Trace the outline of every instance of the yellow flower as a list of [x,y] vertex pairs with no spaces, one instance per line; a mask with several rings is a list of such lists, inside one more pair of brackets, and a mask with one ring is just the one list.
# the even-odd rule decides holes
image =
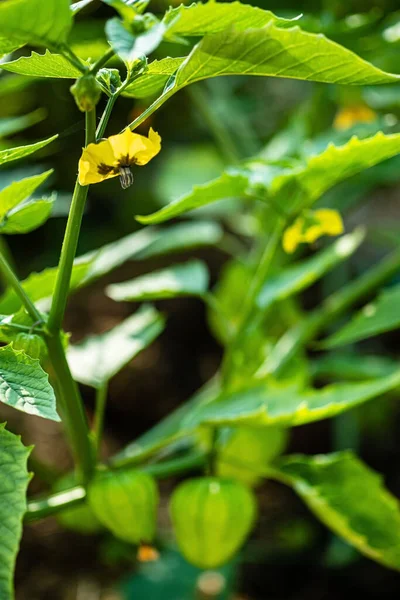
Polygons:
[[333,127],[337,130],[346,130],[359,123],[370,123],[377,119],[377,114],[365,104],[360,103],[355,105],[343,107],[337,113],[334,120]]
[[300,243],[312,243],[322,236],[327,235],[333,236],[341,234],[344,230],[342,218],[336,210],[328,209],[321,209],[314,211],[309,211],[301,216],[289,227],[285,230],[282,241],[284,250],[288,253],[293,253]]
[[161,148],[161,137],[151,127],[147,137],[134,133],[128,128],[120,134],[112,136],[96,144],[92,142],[84,149],[79,164],[79,183],[83,186],[100,182],[116,176],[120,177],[121,186],[125,189],[133,183],[133,176],[131,170],[131,166],[136,164],[141,166],[147,164],[152,158],[158,154]]

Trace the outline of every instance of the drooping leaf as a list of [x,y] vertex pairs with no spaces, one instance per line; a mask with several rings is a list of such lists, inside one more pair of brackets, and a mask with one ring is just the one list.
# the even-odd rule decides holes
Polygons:
[[4,219],[8,212],[17,206],[32,195],[35,190],[53,173],[53,169],[41,174],[26,178],[13,183],[7,187],[0,191],[0,221]]
[[[142,260],[161,255],[215,244],[222,239],[223,230],[217,224],[199,221],[194,223],[190,222],[177,224],[164,229],[149,228],[136,232],[82,256],[76,259],[73,269],[70,290],[87,285],[103,275],[113,270],[128,260]],[[49,268],[40,273],[32,273],[23,283],[23,287],[31,299],[35,302],[41,301],[42,308],[47,306],[49,297],[52,295],[57,275],[57,268]],[[21,301],[12,289],[8,289],[0,298],[0,313],[9,314],[16,312],[21,308]]]
[[155,60],[150,63],[144,74],[136,79],[124,90],[123,95],[125,96],[137,98],[144,98],[161,92],[169,79],[177,70],[186,58],[174,58],[168,57],[160,60]]
[[0,401],[28,414],[40,416],[44,418],[56,421],[60,420],[56,410],[56,401],[53,389],[50,385],[48,379],[48,375],[43,370],[40,365],[39,360],[33,359],[28,356],[23,352],[14,350],[11,345],[0,348]]
[[23,446],[19,437],[7,431],[3,423],[0,427],[0,537],[1,541],[0,548],[0,597],[9,600],[14,599],[14,587],[13,583],[15,563],[22,532],[22,520],[27,508],[26,495],[30,476],[27,470],[27,461],[31,450]]
[[41,149],[56,139],[59,135],[55,135],[42,141],[29,145],[20,147],[10,148],[0,151],[0,165],[25,157]]
[[148,274],[138,277],[132,280],[108,286],[106,292],[108,296],[117,301],[140,301],[164,299],[182,296],[202,296],[206,293],[209,281],[209,277],[207,268],[203,262],[194,259],[183,264],[173,265],[167,268]]
[[337,534],[359,550],[364,555],[393,569],[400,570],[400,510],[399,501],[383,485],[382,476],[370,469],[351,452],[347,451],[328,455],[306,456],[296,455],[283,459],[279,465],[278,476],[295,490],[320,520]]
[[261,184],[267,186],[268,182],[272,181],[275,174],[281,172],[281,168],[256,161],[247,163],[240,167],[232,167],[228,169],[219,177],[204,184],[194,186],[190,192],[179,198],[151,215],[145,216],[140,215],[136,217],[138,221],[145,224],[154,223],[159,223],[171,219],[181,214],[207,205],[211,203],[225,198],[245,196],[249,192],[251,196],[251,188]]
[[[355,137],[341,147],[330,145],[319,154],[308,158],[304,163],[283,169],[269,165],[260,161],[246,164],[233,170],[229,169],[219,178],[201,186],[196,186],[191,193],[180,198],[158,211],[150,215],[137,217],[141,223],[157,223],[173,218],[194,208],[206,205],[234,193],[252,197],[254,189],[259,199],[263,191],[267,202],[269,197],[275,202],[282,202],[286,211],[299,211],[314,204],[324,192],[342,181],[399,153],[400,149],[400,134],[385,134],[379,132],[372,137],[360,140]],[[237,176],[232,179],[232,174]]]
[[133,35],[123,24],[118,18],[113,18],[107,22],[106,29],[107,39],[117,55],[128,65],[129,65],[141,57],[150,55],[160,44],[164,35],[165,27],[161,22],[156,24],[146,31],[137,35]]
[[194,411],[185,421],[184,426],[193,426],[201,424],[224,425],[231,425],[245,423],[263,425],[297,426],[318,420],[335,416],[369,400],[383,394],[400,385],[400,370],[392,375],[360,383],[330,385],[318,390],[301,390],[286,385],[274,386],[267,384],[228,394],[223,394],[220,398],[206,406]]
[[72,23],[72,13],[69,0],[7,0],[0,3],[0,35],[18,44],[58,45],[66,42]]
[[378,297],[376,301],[368,304],[355,314],[351,321],[335,333],[322,343],[323,348],[332,348],[356,342],[400,327],[400,285],[397,285],[392,288],[383,291]]
[[297,293],[310,286],[330,270],[353,254],[364,240],[365,235],[363,230],[359,229],[353,233],[340,238],[332,244],[312,257],[297,264],[284,269],[274,277],[270,277],[261,290],[258,297],[257,302],[258,306],[264,310],[277,301],[285,299]]
[[153,342],[156,337],[163,331],[165,322],[161,314],[151,307],[144,307],[136,313],[111,330],[103,334],[89,337],[79,344],[68,348],[68,361],[74,378],[82,383],[98,388],[108,381],[139,353]]
[[282,27],[292,25],[295,19],[289,19],[279,18],[271,12],[260,8],[234,1],[229,3],[212,2],[202,3],[194,3],[188,6],[182,4],[176,8],[170,8],[163,20],[167,27],[167,37],[182,36],[201,36],[226,30],[234,27],[238,31],[254,28],[261,28],[272,22]]
[[64,56],[52,53],[48,50],[43,54],[32,52],[30,56],[25,57],[21,57],[13,61],[1,63],[0,68],[11,72],[33,77],[68,78],[76,79],[80,77],[81,72],[67,60]]

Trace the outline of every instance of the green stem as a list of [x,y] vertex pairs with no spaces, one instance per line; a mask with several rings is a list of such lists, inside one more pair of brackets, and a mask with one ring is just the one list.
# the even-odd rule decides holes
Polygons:
[[4,278],[8,283],[14,290],[17,295],[20,299],[26,310],[31,317],[34,322],[42,321],[42,316],[26,293],[20,282],[4,256],[0,252],[0,270]]
[[98,457],[102,437],[103,433],[105,411],[107,399],[108,391],[108,381],[101,386],[102,387],[96,389],[96,395],[95,414],[93,432],[93,439],[96,455]]
[[[28,503],[27,511],[25,517],[26,521],[30,522],[52,515],[56,514],[67,508],[81,504],[85,500],[86,493],[84,487],[76,487],[69,490],[49,496],[43,499],[33,500]],[[206,462],[207,457],[204,453],[195,452],[182,457],[169,460],[162,463],[147,465],[140,469],[159,479],[167,478],[181,474],[203,467]]]
[[73,453],[79,476],[82,483],[87,483],[93,474],[94,464],[93,449],[90,441],[88,425],[82,401],[77,383],[74,380],[70,371],[63,345],[61,336],[59,333],[55,335],[50,335],[46,338],[50,359],[57,378],[57,383],[58,399],[60,403],[60,410]]
[[114,106],[118,96],[115,94],[109,97],[105,109],[103,113],[96,131],[96,141],[99,141],[103,136],[106,128]]
[[69,46],[65,45],[60,45],[62,46],[57,47],[57,51],[61,54],[74,66],[83,74],[88,73],[88,68],[84,65],[80,59],[72,50]]
[[95,62],[89,70],[90,74],[96,74],[115,54],[113,49],[111,47],[106,53]]
[[227,162],[232,163],[238,162],[241,158],[237,148],[235,142],[226,126],[221,118],[219,118],[212,106],[212,102],[203,88],[201,83],[187,87],[187,93],[191,99],[194,105],[207,124]]
[[267,244],[261,257],[257,270],[251,283],[249,292],[244,303],[242,320],[235,337],[225,352],[221,368],[222,378],[225,386],[229,381],[230,373],[233,373],[233,362],[235,353],[237,349],[242,343],[244,338],[247,334],[253,320],[258,314],[256,303],[258,295],[268,276],[277,250],[280,244],[282,232],[287,223],[281,218],[277,223],[274,230],[270,236]]
[[91,143],[96,142],[96,133],[95,135],[96,127],[96,110],[94,109],[85,113],[86,124],[85,131],[85,145],[87,146]]
[[134,121],[130,123],[129,128],[132,130],[134,130],[165,103],[177,90],[172,88],[171,91],[167,92],[158,98],[140,115]]
[[53,298],[48,321],[48,328],[50,332],[56,332],[60,331],[66,307],[70,282],[72,273],[73,264],[76,253],[79,235],[89,186],[82,187],[77,180],[75,187],[60,258]]

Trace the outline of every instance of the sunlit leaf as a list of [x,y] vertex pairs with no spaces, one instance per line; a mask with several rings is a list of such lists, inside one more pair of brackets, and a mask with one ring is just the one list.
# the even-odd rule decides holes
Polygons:
[[6,430],[4,423],[0,427],[0,485],[1,489],[0,500],[0,597],[9,600],[14,599],[14,587],[13,583],[15,562],[22,533],[22,520],[27,507],[26,498],[27,489],[30,479],[30,475],[27,470],[27,462],[31,449],[24,447],[19,436],[14,435]]
[[86,338],[82,343],[68,347],[68,361],[73,375],[76,380],[96,388],[101,387],[115,375],[129,362],[144,349],[152,343],[164,329],[164,318],[153,307],[144,307],[111,330],[103,334]]
[[167,27],[167,37],[176,36],[203,36],[209,33],[219,32],[234,27],[236,31],[254,28],[262,28],[272,21],[281,27],[293,25],[293,19],[279,18],[271,12],[252,6],[235,1],[227,3],[218,2],[194,3],[188,6],[181,5],[176,8],[170,8],[163,19]]
[[48,379],[48,375],[42,369],[38,360],[31,358],[21,351],[16,351],[10,345],[0,348],[0,402],[4,403],[28,414],[38,416],[55,421],[61,421],[56,410],[56,401],[53,389],[50,385]]
[[124,91],[123,95],[138,98],[142,98],[156,94],[162,91],[162,90],[172,74],[174,74],[185,59],[186,58],[174,58],[168,57],[160,60],[155,60],[150,63],[144,74],[133,81]]
[[400,372],[396,371],[393,375],[360,383],[331,385],[317,390],[299,390],[294,387],[283,386],[262,385],[249,389],[229,394],[223,394],[220,398],[206,406],[196,410],[185,419],[184,426],[193,426],[201,424],[223,425],[244,424],[295,426],[326,418],[330,418],[383,394],[400,385]]
[[[222,238],[222,229],[217,224],[198,221],[177,224],[164,229],[152,228],[147,228],[129,235],[80,257],[76,259],[73,269],[70,290],[87,285],[103,275],[113,270],[128,260],[141,260],[165,254],[217,244]],[[42,273],[32,273],[23,283],[23,287],[31,299],[35,302],[41,301],[41,308],[48,308],[48,299],[52,296],[57,274],[57,267],[45,269]],[[8,289],[0,299],[0,313],[9,314],[16,312],[21,308],[21,301],[12,289]]]
[[180,265],[173,265],[164,269],[140,276],[132,280],[108,286],[106,292],[108,296],[117,301],[141,301],[163,299],[185,296],[203,296],[207,290],[209,279],[207,268],[203,262],[197,260],[193,260]]
[[57,45],[66,42],[68,34],[72,25],[72,13],[69,0],[8,0],[0,3],[0,35],[17,44],[24,44],[28,43],[42,45]]
[[356,342],[400,327],[400,284],[394,287],[383,291],[378,297],[376,301],[368,304],[355,314],[352,320],[322,343],[323,347],[328,348],[332,348]]
[[25,157],[39,150],[55,140],[59,136],[55,135],[47,139],[30,145],[12,148],[0,151],[0,165]]
[[278,473],[287,484],[292,486],[309,507],[322,522],[368,557],[389,567],[400,570],[400,510],[399,501],[383,485],[382,476],[370,469],[351,452],[347,451],[328,455],[307,456],[297,455],[289,457],[280,463]]
[[315,203],[327,190],[344,180],[399,153],[400,149],[400,134],[385,134],[379,132],[372,137],[361,140],[355,137],[342,146],[329,145],[324,151],[307,159],[304,163],[284,168],[273,167],[261,161],[255,161],[234,169],[229,169],[219,178],[201,186],[195,186],[191,193],[178,199],[151,215],[137,217],[141,223],[158,223],[177,216],[188,211],[234,194],[252,197],[256,193],[258,200],[263,199],[263,192],[267,203],[269,198],[275,202],[281,202],[286,211],[298,211]]
[[384,72],[345,48],[329,40],[320,34],[316,35],[302,31],[299,27],[285,29],[277,27],[272,22],[263,28],[238,31],[234,29],[206,35],[203,39],[193,50],[176,74],[175,86],[178,90],[189,84],[206,78],[227,75],[254,75],[292,78],[329,83],[363,85],[389,83],[400,80],[400,76]]
[[32,51],[31,56],[21,57],[14,61],[1,63],[0,68],[11,72],[33,77],[70,78],[75,79],[81,76],[81,72],[66,59],[61,55],[51,53],[48,49],[43,55]]

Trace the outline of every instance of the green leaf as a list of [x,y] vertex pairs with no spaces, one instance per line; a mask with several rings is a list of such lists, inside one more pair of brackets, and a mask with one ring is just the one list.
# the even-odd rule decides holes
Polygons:
[[[213,245],[220,241],[223,233],[221,227],[213,223],[199,222],[192,223],[182,223],[163,229],[149,228],[136,232],[96,250],[77,258],[74,264],[70,290],[87,285],[101,276],[110,272],[128,260],[142,260],[174,252],[178,252],[189,249]],[[52,296],[57,274],[57,268],[50,268],[38,273],[32,273],[23,283],[23,287],[33,302],[41,301],[47,307],[48,299]],[[12,289],[8,289],[0,299],[0,313],[9,314],[17,312],[21,307],[21,301]]]
[[10,148],[0,151],[0,165],[16,160],[23,158],[41,149],[56,139],[59,135],[55,135],[42,141],[29,145],[20,147]]
[[7,431],[3,423],[0,427],[0,535],[1,542],[0,547],[0,597],[5,600],[12,600],[14,596],[14,588],[13,583],[15,563],[22,534],[22,522],[27,506],[26,498],[27,488],[30,480],[30,476],[27,470],[27,462],[31,449],[23,446],[19,437]]
[[185,36],[203,36],[209,33],[214,33],[226,30],[234,27],[236,31],[240,31],[255,28],[261,28],[273,21],[280,26],[291,26],[296,19],[286,19],[277,17],[272,12],[238,2],[223,3],[213,2],[201,3],[194,3],[188,6],[181,5],[176,8],[170,8],[163,20],[168,29],[166,37]]
[[54,171],[50,170],[42,174],[24,179],[13,183],[6,188],[0,191],[0,232],[7,234],[25,233],[35,229],[45,222],[50,215],[54,201],[54,198],[25,202],[31,195],[49,176]]
[[277,474],[278,480],[282,475],[282,480],[293,488],[322,522],[366,556],[393,569],[400,570],[400,513],[398,500],[384,487],[381,475],[373,471],[349,451],[329,455],[307,456],[295,455],[284,460],[279,464]]
[[131,23],[137,14],[142,14],[149,3],[149,0],[102,0],[104,3],[113,7],[127,23]]
[[68,350],[68,361],[73,375],[76,380],[87,385],[97,388],[101,387],[107,382],[144,349],[152,343],[164,329],[165,322],[161,314],[151,307],[143,307],[136,313],[111,330],[103,334],[89,337],[79,344],[74,346],[70,346]]
[[0,3],[0,35],[5,37],[18,44],[58,45],[66,42],[70,30],[72,26],[72,13],[69,0],[7,0]]
[[142,223],[158,223],[175,217],[188,211],[235,194],[251,197],[255,194],[261,200],[264,192],[266,203],[270,197],[275,203],[281,202],[287,211],[299,211],[314,204],[327,190],[344,180],[399,153],[400,149],[400,134],[387,135],[379,132],[372,137],[361,140],[355,137],[342,146],[335,146],[331,144],[320,154],[308,158],[304,164],[296,165],[285,169],[270,165],[261,161],[253,161],[235,169],[228,169],[221,177],[201,186],[195,186],[191,193],[180,198],[151,215],[136,217]]
[[337,352],[333,353],[326,353],[320,358],[314,361],[311,366],[313,378],[319,378],[323,380],[334,380],[332,381],[345,380],[354,381],[387,376],[393,374],[398,368],[398,362],[391,358],[383,356],[359,354],[354,352]]
[[363,241],[365,237],[365,232],[361,229],[357,229],[354,233],[341,237],[329,246],[312,257],[283,270],[275,276],[269,277],[267,282],[262,288],[257,299],[257,303],[260,308],[264,310],[268,308],[275,302],[286,299],[295,294],[310,286],[338,264],[345,260],[355,252]]
[[107,21],[106,29],[107,39],[117,55],[127,64],[130,65],[143,56],[147,56],[153,52],[160,44],[164,35],[165,27],[161,22],[156,24],[146,31],[137,35],[133,35],[123,24],[118,17]]
[[159,223],[176,217],[183,213],[205,206],[218,200],[230,197],[245,196],[252,186],[256,186],[259,184],[266,185],[280,169],[260,162],[255,161],[245,164],[239,168],[233,167],[229,168],[219,177],[204,184],[194,186],[190,192],[179,198],[151,215],[145,216],[140,215],[135,218],[140,222],[146,224]]
[[207,268],[203,262],[197,260],[193,260],[180,265],[173,265],[169,267],[122,283],[110,285],[106,289],[107,295],[114,300],[119,301],[137,301],[154,300],[172,298],[183,296],[203,296],[206,292],[208,287],[209,279]]
[[380,294],[375,302],[370,303],[365,306],[355,315],[351,321],[327,339],[322,342],[322,347],[327,348],[332,348],[356,342],[400,327],[400,285],[397,285],[392,288],[385,290]]
[[144,74],[136,79],[124,90],[123,95],[125,96],[137,98],[144,98],[161,92],[169,79],[177,70],[186,58],[174,58],[168,57],[161,60],[155,60],[149,64]]
[[5,234],[22,234],[30,232],[36,229],[45,223],[51,215],[56,196],[54,195],[48,199],[34,200],[26,202],[9,212],[5,217],[3,223],[0,223],[0,231]]
[[305,164],[285,173],[278,175],[274,180],[268,190],[271,195],[285,200],[285,207],[293,210],[310,206],[324,193],[338,183],[362,171],[398,154],[400,150],[400,134],[386,135],[379,131],[376,135],[361,140],[354,136],[350,141],[341,146],[335,146],[331,144],[321,153],[309,158]]
[[206,406],[194,411],[184,422],[184,426],[194,426],[202,424],[210,424],[219,426],[245,423],[261,425],[271,425],[296,426],[335,416],[367,401],[383,394],[400,385],[400,370],[392,375],[360,383],[330,385],[318,390],[301,390],[286,385],[278,386],[266,384],[236,392],[223,394],[220,398]]
[[0,68],[11,72],[34,77],[70,78],[75,79],[81,77],[81,72],[66,59],[61,55],[51,53],[48,49],[43,55],[32,51],[30,56],[18,58],[17,60],[1,63]]
[[10,39],[1,35],[0,36],[0,58],[1,58],[6,55],[11,53],[20,48],[23,44],[22,42],[18,43],[18,42],[14,40],[10,40]]
[[53,173],[53,169],[41,174],[26,178],[13,183],[7,187],[0,191],[0,221],[4,219],[8,212],[17,206],[22,202],[31,196],[36,189]]
[[43,370],[40,365],[39,360],[33,359],[28,356],[22,351],[15,351],[10,344],[4,347],[0,348],[0,401],[17,409],[29,414],[38,416],[55,421],[61,421],[56,410],[56,401],[53,389],[50,385],[48,379],[48,375]]
[[387,73],[375,67],[349,50],[329,40],[321,34],[316,35],[302,31],[299,27],[284,29],[277,27],[272,22],[261,29],[249,29],[245,31],[226,30],[215,34],[206,35],[201,42],[197,45],[177,72],[175,86],[179,89],[191,83],[211,77],[226,75],[255,75],[291,78],[329,83],[361,85],[391,83],[400,79],[400,75]]
[[76,14],[84,8],[93,2],[95,0],[80,0],[78,1],[73,4],[72,3],[70,8],[73,14]]

